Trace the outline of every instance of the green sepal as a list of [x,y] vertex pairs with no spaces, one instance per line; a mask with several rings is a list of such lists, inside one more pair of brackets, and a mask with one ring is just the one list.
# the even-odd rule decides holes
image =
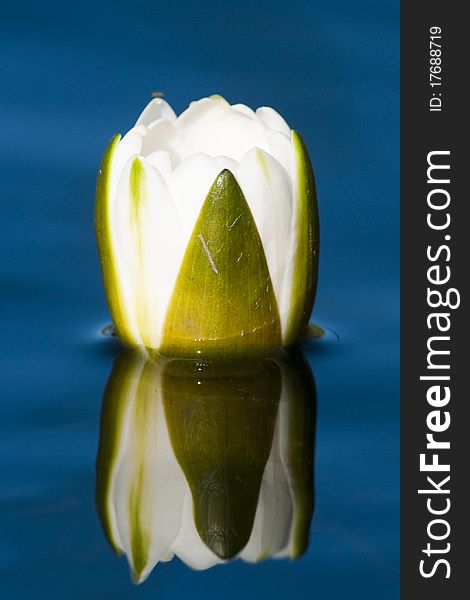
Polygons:
[[113,246],[110,215],[112,198],[110,192],[112,164],[116,150],[121,138],[119,134],[112,138],[104,154],[99,171],[97,180],[95,202],[95,229],[106,296],[112,319],[122,340],[128,344],[134,344],[133,336],[129,328],[123,304],[124,300],[117,272],[115,250]]
[[306,146],[298,133],[293,130],[292,139],[294,150],[297,183],[297,193],[294,199],[294,210],[297,219],[296,226],[296,244],[293,257],[294,265],[291,292],[290,310],[283,342],[283,346],[290,346],[302,335],[307,328],[314,303],[318,276],[319,246],[319,219],[314,174]]
[[188,244],[168,309],[164,326],[161,353],[171,356],[194,357],[201,355],[220,358],[253,355],[268,355],[281,346],[280,321],[278,308],[261,240],[253,217],[242,191],[232,173],[225,169],[217,177],[206,198]]

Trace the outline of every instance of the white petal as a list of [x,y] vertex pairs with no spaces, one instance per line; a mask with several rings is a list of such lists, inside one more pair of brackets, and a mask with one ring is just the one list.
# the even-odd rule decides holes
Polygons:
[[175,151],[177,144],[177,129],[173,123],[164,119],[159,119],[148,126],[146,135],[143,138],[142,154],[146,156],[158,150],[162,150],[169,153],[173,166],[175,166],[180,161],[180,157]]
[[177,119],[177,125],[181,135],[185,133],[186,130],[190,129],[196,125],[204,122],[206,123],[217,120],[225,113],[229,110],[230,106],[226,100],[219,96],[212,96],[214,97],[205,98],[192,102],[189,106]]
[[236,178],[240,164],[233,159],[227,156],[215,156],[215,160],[219,166],[220,170],[229,169]]
[[114,256],[114,265],[117,279],[119,283],[120,305],[126,325],[127,334],[131,342],[137,345],[142,343],[137,325],[135,301],[132,275],[129,275],[129,261],[127,255],[128,232],[127,219],[123,220],[121,207],[126,207],[129,202],[129,178],[131,166],[135,156],[128,158],[127,162],[119,171],[117,162],[123,160],[121,156],[113,161],[112,174],[117,181],[111,181],[112,197],[110,203],[110,233]]
[[255,148],[246,155],[239,168],[237,178],[254,217],[263,245],[275,294],[279,304],[282,293],[282,288],[287,267],[288,256],[286,251],[290,244],[292,212],[292,186],[290,178],[283,167],[273,157],[259,149]]
[[294,169],[295,171],[294,151],[291,137],[277,131],[269,130],[264,132],[268,145],[268,151],[284,168],[293,180],[295,176]]
[[[164,181],[155,169],[143,159],[139,158],[128,162],[120,181],[115,213],[118,248],[130,302],[135,314],[134,326],[141,343],[147,347],[159,348],[166,311],[181,263],[184,251],[178,218]],[[139,161],[142,173],[141,180],[137,186],[132,169],[136,168],[135,161]]]
[[210,189],[221,169],[220,165],[212,158],[203,154],[197,154],[190,157],[179,165],[171,174],[167,181],[170,192],[182,226],[182,246],[186,248],[203,204]]
[[267,142],[263,134],[265,129],[259,120],[255,120],[243,112],[232,110],[224,100],[217,100],[205,99],[193,104],[177,121],[179,132],[177,143],[175,147],[176,152],[183,159],[195,153],[204,153],[214,157],[220,155],[225,155],[239,162],[254,145],[267,150]]
[[176,555],[190,567],[197,570],[204,570],[225,561],[221,559],[207,547],[201,539],[196,529],[193,514],[193,503],[191,494],[188,485],[183,507],[180,531],[173,545],[173,549]]
[[153,98],[147,105],[137,120],[136,125],[143,125],[147,126],[159,119],[164,119],[170,121],[176,120],[176,115],[170,105],[166,101],[161,98]]
[[270,107],[261,107],[256,110],[256,114],[265,127],[269,129],[275,130],[281,132],[290,137],[290,127],[279,113]]
[[125,165],[131,157],[141,154],[143,143],[142,128],[133,128],[121,139],[114,155],[111,170],[110,195],[113,201],[116,197],[118,185],[123,170]]
[[163,150],[157,150],[146,156],[146,160],[158,170],[160,174],[164,179],[168,178],[172,171],[172,165],[169,153]]
[[255,120],[257,119],[256,113],[249,107],[243,104],[240,103],[238,104],[231,105],[231,110],[239,112]]

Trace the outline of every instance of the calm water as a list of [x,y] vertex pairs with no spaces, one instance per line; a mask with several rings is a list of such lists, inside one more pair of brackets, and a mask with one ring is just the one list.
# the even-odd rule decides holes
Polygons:
[[[278,2],[132,2],[83,2],[73,10],[55,1],[8,8],[0,26],[0,170],[2,213],[0,221],[1,384],[0,457],[0,594],[2,598],[259,598],[283,598],[290,595],[330,599],[386,599],[398,597],[398,415],[398,1],[334,0]],[[103,393],[118,349],[113,341],[98,334],[109,319],[102,290],[92,224],[95,175],[102,151],[113,132],[127,130],[153,90],[163,90],[179,112],[194,98],[217,92],[234,102],[243,101],[250,105],[273,104],[302,135],[310,148],[317,178],[322,230],[321,276],[314,320],[334,333],[304,349],[318,386],[315,473],[315,509],[307,553],[297,561],[269,560],[256,566],[237,561],[198,573],[177,560],[159,565],[143,585],[133,585],[125,558],[116,556],[104,537],[95,506],[95,471]]]

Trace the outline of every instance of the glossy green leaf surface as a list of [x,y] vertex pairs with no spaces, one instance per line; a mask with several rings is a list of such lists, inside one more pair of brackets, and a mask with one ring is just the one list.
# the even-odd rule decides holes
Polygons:
[[191,236],[178,276],[172,298],[166,315],[161,352],[170,356],[191,357],[202,355],[219,358],[249,355],[267,355],[281,346],[280,321],[278,307],[257,227],[245,198],[233,174],[225,169],[218,176],[207,196]]

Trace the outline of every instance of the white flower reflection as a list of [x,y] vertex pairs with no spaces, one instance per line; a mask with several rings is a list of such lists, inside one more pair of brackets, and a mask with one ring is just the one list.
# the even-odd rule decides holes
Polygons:
[[237,557],[249,562],[257,562],[267,558],[299,557],[306,548],[313,509],[313,459],[315,404],[315,386],[309,366],[301,359],[282,361],[266,359],[244,363],[206,364],[188,360],[150,359],[139,354],[126,353],[117,359],[107,385],[103,404],[101,436],[97,464],[97,506],[105,534],[116,551],[127,556],[134,581],[139,583],[146,579],[157,563],[171,560],[176,555],[193,569],[205,569]]

